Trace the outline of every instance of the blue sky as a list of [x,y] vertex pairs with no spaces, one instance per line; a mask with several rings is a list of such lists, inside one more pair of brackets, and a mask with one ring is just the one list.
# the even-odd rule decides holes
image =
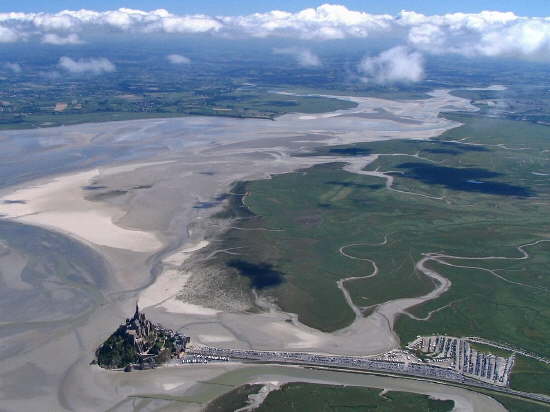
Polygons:
[[373,13],[387,13],[394,14],[403,9],[412,10],[426,14],[437,14],[460,11],[465,12],[478,12],[484,10],[512,11],[519,15],[532,16],[550,16],[550,0],[410,0],[351,0],[329,1],[294,0],[285,2],[270,0],[22,0],[0,0],[0,12],[15,11],[29,12],[36,11],[56,12],[65,9],[77,9],[84,8],[98,10],[110,10],[122,7],[135,8],[149,10],[160,8],[165,8],[174,13],[201,13],[217,15],[239,15],[279,9],[294,11],[309,7],[315,7],[324,3],[342,4],[353,10],[361,10]]

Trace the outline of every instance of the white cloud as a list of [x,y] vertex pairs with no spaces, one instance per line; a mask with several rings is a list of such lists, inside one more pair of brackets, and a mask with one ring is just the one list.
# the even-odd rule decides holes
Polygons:
[[508,27],[504,30],[491,30],[482,34],[480,41],[475,48],[477,53],[488,56],[503,56],[501,55],[528,57],[541,57],[548,56],[550,52],[550,21],[546,23],[539,21],[522,21],[521,23]]
[[167,55],[166,57],[169,62],[173,64],[188,64],[192,61],[189,58],[182,55],[176,54],[169,54],[171,55]]
[[22,72],[22,68],[20,64],[19,63],[15,63],[7,62],[9,63],[5,63],[4,66],[5,68],[12,71],[12,72],[17,74]]
[[296,47],[291,47],[287,48],[277,48],[273,50],[273,54],[284,55],[288,55],[293,57],[300,66],[305,67],[316,67],[321,66],[321,61],[317,55],[312,52],[308,49]]
[[411,51],[403,46],[398,46],[385,51],[374,57],[367,57],[362,60],[359,66],[359,71],[365,75],[364,80],[368,82],[373,82],[379,84],[404,83],[418,82],[424,78],[424,62],[421,53]]
[[27,30],[37,29],[46,32],[64,32],[100,28],[117,31],[128,32],[140,32],[145,33],[154,32],[177,33],[201,33],[220,30],[224,24],[216,17],[204,15],[174,15],[162,9],[151,11],[144,11],[125,8],[101,12],[90,10],[65,10],[56,14],[44,13],[0,13],[0,23],[16,26],[26,26]]
[[315,8],[309,8],[295,13],[291,13],[277,10],[265,13],[257,13],[246,16],[236,17],[225,17],[221,19],[228,28],[236,32],[255,37],[266,37],[270,36],[287,37],[292,37],[304,39],[317,39],[321,40],[366,37],[371,33],[382,32],[390,30],[393,17],[389,15],[377,15],[364,12],[352,11],[341,5],[325,4]]
[[241,16],[177,15],[164,10],[144,11],[125,8],[108,11],[79,10],[75,11],[67,10],[57,13],[0,13],[0,42],[13,42],[39,37],[45,39],[75,39],[75,35],[89,31],[108,33],[145,33],[201,34],[234,38],[247,38],[280,37],[313,40],[321,40],[378,37],[388,36],[393,41],[406,42],[409,47],[429,53],[457,53],[469,56],[513,56],[531,58],[550,58],[550,17],[522,17],[510,12],[488,11],[477,13],[452,13],[441,15],[426,15],[410,11],[403,11],[395,16],[350,10],[342,5],[324,4],[316,8],[309,8],[294,13],[278,10]]
[[42,37],[41,42],[45,44],[60,45],[72,45],[84,43],[80,39],[78,35],[74,33],[72,33],[64,37],[59,35],[55,33],[47,33]]
[[173,33],[186,34],[197,33],[216,32],[223,28],[223,24],[216,19],[208,16],[200,15],[196,15],[192,16],[167,16],[152,24],[145,26],[145,31],[163,31],[167,33]]
[[509,56],[539,58],[547,58],[550,51],[550,18],[536,18],[520,17],[510,12],[485,11],[477,14],[456,13],[439,16],[426,16],[412,12],[402,12],[398,23],[409,27],[408,40],[410,45],[424,51],[437,54],[456,53],[468,56]]
[[58,66],[63,69],[72,73],[84,73],[99,74],[108,72],[112,72],[116,71],[115,65],[105,58],[98,58],[84,59],[74,60],[69,57],[64,56],[59,59]]
[[1,26],[0,27],[0,43],[4,43],[13,42],[19,40],[19,36],[17,32],[7,27]]

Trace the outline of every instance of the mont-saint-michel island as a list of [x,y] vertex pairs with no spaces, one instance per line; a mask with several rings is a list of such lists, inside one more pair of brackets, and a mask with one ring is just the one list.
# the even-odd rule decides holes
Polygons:
[[145,314],[139,312],[137,304],[135,312],[131,319],[127,319],[96,351],[97,363],[103,368],[122,368],[126,371],[130,371],[134,368],[142,369],[155,366],[174,358],[181,359],[185,351],[190,338],[172,330],[167,329],[146,319]]
[[550,16],[547,0],[470,2],[426,1],[230,1],[116,0],[27,1],[2,0],[0,8],[0,412],[99,412],[546,412],[550,407]]
[[[355,356],[335,355],[304,352],[244,350],[240,349],[227,349],[203,345],[194,345],[190,343],[190,337],[152,322],[139,309],[137,304],[133,317],[126,320],[96,351],[97,360],[91,362],[103,368],[121,370],[128,372],[164,366],[185,366],[198,363],[225,362],[270,363],[302,365],[354,370],[383,372],[430,378],[492,389],[500,392],[528,396],[540,401],[549,401],[546,395],[522,394],[510,388],[510,377],[515,361],[516,353],[546,363],[550,361],[538,356],[504,344],[499,344],[475,337],[460,338],[445,336],[419,336],[404,348],[372,356]],[[502,352],[508,352],[509,356],[503,357]]]

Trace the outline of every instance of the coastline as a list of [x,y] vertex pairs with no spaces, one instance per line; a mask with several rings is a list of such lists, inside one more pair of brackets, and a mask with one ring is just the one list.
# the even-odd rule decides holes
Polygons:
[[[373,330],[387,330],[386,319],[372,317],[359,319],[358,323],[333,334],[323,334],[297,322],[295,315],[274,311],[256,314],[221,312],[180,302],[176,296],[189,280],[180,274],[180,268],[202,243],[216,241],[207,237],[212,231],[210,217],[223,203],[215,199],[236,181],[267,178],[317,164],[338,161],[349,163],[350,159],[336,156],[312,158],[291,157],[291,153],[309,150],[316,146],[395,138],[428,139],[457,124],[437,117],[438,107],[462,103],[464,110],[474,110],[467,101],[441,92],[435,94],[433,100],[417,102],[370,101],[367,97],[357,108],[340,111],[334,116],[300,118],[300,114],[280,116],[275,122],[265,122],[253,133],[242,132],[247,120],[231,122],[226,119],[214,119],[212,125],[205,125],[206,119],[187,119],[183,122],[157,121],[150,125],[140,122],[137,135],[130,131],[116,131],[108,137],[115,142],[126,141],[133,145],[155,138],[168,149],[152,153],[145,167],[130,163],[122,169],[105,165],[99,174],[95,168],[75,173],[63,173],[53,180],[49,177],[40,179],[41,187],[32,181],[2,190],[2,207],[12,210],[11,218],[69,234],[98,251],[108,261],[116,286],[103,292],[108,302],[72,331],[48,342],[29,358],[46,372],[45,358],[59,358],[55,354],[59,346],[75,353],[54,368],[54,375],[59,377],[60,405],[80,405],[82,410],[93,410],[99,397],[104,406],[133,392],[117,392],[112,388],[113,374],[101,371],[89,372],[90,353],[125,315],[138,299],[143,299],[148,315],[168,326],[189,331],[193,340],[263,349],[270,347],[361,353],[378,353],[397,345],[396,337],[382,334],[380,340],[368,339]],[[350,118],[341,114],[372,112],[374,106],[395,107],[397,102],[400,108],[426,121],[421,124],[401,123],[386,119]],[[188,141],[177,141],[182,126],[198,128],[199,133]],[[7,368],[12,373],[24,365],[24,359],[18,359]],[[157,138],[157,128],[167,128],[171,134]],[[78,142],[94,142],[97,138],[79,135]],[[92,395],[93,401],[78,393],[84,386]],[[70,191],[73,201],[70,205],[60,205]],[[112,193],[92,202],[89,196],[108,192]],[[81,189],[90,185],[106,187],[98,191]],[[66,213],[74,213],[67,227]],[[353,343],[358,335],[365,341]],[[225,136],[218,136],[223,127]],[[67,133],[78,134],[74,128]],[[73,333],[78,336],[76,347]],[[260,126],[252,119],[252,126]]]

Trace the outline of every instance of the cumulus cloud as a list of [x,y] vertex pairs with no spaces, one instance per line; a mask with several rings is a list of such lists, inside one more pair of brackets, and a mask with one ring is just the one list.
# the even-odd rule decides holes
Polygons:
[[178,65],[181,64],[188,64],[192,61],[187,57],[182,55],[176,54],[171,54],[166,56],[167,59],[170,63]]
[[478,13],[452,13],[441,15],[426,15],[410,11],[403,11],[397,15],[377,14],[351,10],[342,5],[325,4],[315,8],[308,8],[294,13],[278,10],[241,16],[211,16],[199,14],[187,15],[173,14],[163,9],[147,11],[124,8],[108,11],[79,10],[75,11],[67,10],[57,13],[0,13],[0,42],[14,42],[38,36],[43,38],[52,33],[60,39],[68,39],[71,35],[88,31],[116,33],[151,33],[198,34],[236,38],[284,37],[288,38],[324,40],[389,36],[393,40],[405,42],[411,47],[429,53],[457,53],[469,56],[508,56],[548,58],[550,54],[550,17],[522,17],[510,12],[486,11]]
[[13,42],[19,40],[19,36],[17,32],[16,31],[4,26],[0,26],[0,43],[4,43]]
[[74,33],[72,33],[66,36],[61,36],[55,33],[47,33],[42,37],[41,42],[45,44],[60,45],[72,45],[84,43],[80,39],[78,35]]
[[271,36],[294,37],[305,39],[339,39],[353,37],[366,37],[372,33],[390,30],[395,20],[391,15],[369,13],[350,10],[341,5],[325,4],[315,8],[310,8],[294,13],[276,10],[264,13],[256,13],[244,16],[210,16],[201,14],[185,15],[175,15],[163,9],[151,11],[144,11],[126,8],[101,12],[90,10],[65,10],[58,13],[0,13],[0,23],[17,27],[25,27],[29,30],[40,30],[44,32],[62,32],[101,28],[113,31],[150,33],[157,32],[186,34],[191,33],[212,33],[227,36],[266,37]]
[[22,68],[20,64],[18,63],[13,63],[9,62],[4,64],[4,67],[12,72],[17,74],[22,72]]
[[393,17],[389,15],[379,15],[350,10],[341,5],[325,4],[315,8],[310,8],[294,13],[286,12],[277,10],[265,13],[256,13],[251,15],[239,17],[227,17],[221,18],[222,22],[231,29],[255,37],[266,37],[270,36],[293,37],[304,39],[318,39],[322,40],[329,39],[360,38],[366,37],[372,33],[383,32],[391,29]]
[[65,10],[55,14],[47,13],[0,13],[0,22],[8,26],[25,27],[29,30],[40,30],[44,32],[60,32],[75,31],[98,28],[108,29],[112,31],[149,33],[154,32],[179,33],[200,33],[219,30],[225,25],[219,18],[205,15],[174,15],[163,9],[151,11],[144,11],[125,8],[101,12],[90,10]]
[[424,62],[421,53],[411,51],[403,46],[398,46],[385,51],[374,57],[367,57],[362,60],[359,66],[359,71],[365,75],[364,80],[368,82],[373,82],[378,84],[407,83],[418,82],[424,78]]
[[112,72],[116,71],[115,65],[107,59],[102,57],[100,58],[95,58],[74,60],[69,57],[64,56],[59,59],[58,66],[63,69],[69,72],[74,73],[83,73],[100,74],[108,72]]
[[412,12],[401,12],[400,24],[409,26],[408,39],[410,45],[422,50],[432,53],[456,53],[468,56],[491,56],[546,57],[550,51],[550,18],[533,18],[519,17],[510,12],[485,11],[477,14],[455,13],[439,16],[426,16]]
[[273,54],[284,55],[288,55],[293,57],[300,66],[305,67],[316,67],[321,66],[321,61],[317,55],[312,52],[308,49],[296,47],[291,47],[287,48],[279,48],[273,49]]

